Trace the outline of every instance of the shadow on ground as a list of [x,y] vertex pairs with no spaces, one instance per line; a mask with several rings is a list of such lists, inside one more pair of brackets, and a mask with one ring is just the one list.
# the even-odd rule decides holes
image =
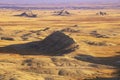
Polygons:
[[39,55],[54,56],[59,56],[65,54],[67,54],[75,50],[71,48],[73,47],[69,47],[72,45],[63,46],[65,47],[61,46],[57,47],[56,44],[50,45],[45,44],[41,41],[34,41],[36,42],[32,42],[23,44],[19,44],[11,45],[3,47],[0,47],[0,53],[9,53],[13,54],[28,55]]
[[86,55],[80,54],[82,55],[77,55],[75,58],[75,59],[88,62],[98,64],[111,66],[118,67],[120,67],[120,55],[115,56],[111,57],[94,57],[90,55]]
[[116,77],[114,78],[100,78],[88,79],[84,79],[87,80],[120,80],[120,77]]
[[110,66],[116,69],[116,72],[112,74],[116,76],[117,77],[111,78],[101,78],[89,79],[86,80],[120,80],[120,55],[111,57],[94,57],[90,55],[85,55],[81,54],[83,55],[78,55],[74,58],[81,61],[89,62],[95,64],[105,65]]
[[0,52],[5,53],[17,53],[23,55],[56,55],[54,56],[59,55],[61,55],[75,51],[78,47],[79,46],[75,44],[77,43],[71,38],[67,35],[59,31],[57,31],[53,33],[48,36],[42,41],[37,41],[24,44],[17,44],[4,47],[0,47]]

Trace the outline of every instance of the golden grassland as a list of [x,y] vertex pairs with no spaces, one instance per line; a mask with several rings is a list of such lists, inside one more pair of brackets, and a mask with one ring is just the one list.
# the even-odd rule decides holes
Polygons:
[[[106,60],[108,64],[111,64],[112,58],[112,57],[119,56],[120,56],[120,10],[105,9],[103,10],[67,10],[72,14],[68,16],[57,16],[53,15],[54,10],[33,10],[33,13],[37,14],[39,16],[35,18],[21,17],[15,16],[13,15],[20,14],[25,11],[23,10],[14,10],[4,9],[0,9],[0,28],[2,28],[5,32],[4,34],[9,36],[11,34],[15,35],[13,32],[16,30],[21,31],[25,31],[19,35],[24,34],[28,31],[33,30],[39,30],[48,27],[52,30],[51,31],[43,32],[40,38],[43,39],[47,36],[53,31],[60,30],[66,28],[71,28],[76,29],[81,31],[78,33],[70,33],[66,32],[66,34],[73,38],[77,43],[81,47],[77,50],[69,54],[65,54],[64,56],[60,56],[60,57],[69,59],[72,60],[74,56],[79,55],[87,55],[92,56],[98,58],[111,58],[107,60],[107,59],[100,64],[97,64],[97,61],[96,64],[100,67],[94,68],[95,67],[90,67],[89,64],[93,64],[91,62],[83,61],[80,60],[80,64],[79,68],[81,72],[81,74],[87,74],[85,75],[80,75],[80,76],[76,78],[76,76],[72,77],[68,76],[61,76],[49,74],[40,74],[32,72],[25,71],[21,71],[21,66],[17,66],[15,65],[20,65],[14,61],[16,61],[20,62],[25,59],[33,58],[37,58],[45,60],[46,60],[46,64],[47,62],[52,64],[51,59],[50,61],[51,56],[37,55],[38,56],[32,55],[27,56],[23,55],[20,55],[16,53],[15,54],[5,53],[1,53],[0,58],[0,74],[6,73],[10,74],[7,78],[14,75],[11,71],[13,71],[20,76],[17,80],[53,80],[51,79],[45,79],[45,77],[49,77],[51,78],[51,76],[55,78],[55,80],[81,80],[87,78],[102,77],[112,77],[117,76],[112,74],[113,73],[118,69],[109,67],[106,64]],[[19,39],[14,41],[0,40],[0,46],[3,47],[10,45],[16,44],[20,44],[35,41],[33,40],[24,41]],[[101,42],[105,42],[112,45],[109,46],[103,46],[89,45],[84,42],[84,41]],[[90,35],[90,31],[91,33],[93,31],[97,31],[101,34],[107,35],[111,37],[109,38],[97,38],[95,37]],[[104,11],[108,14],[104,16],[97,15],[95,14],[100,11]],[[51,66],[53,67],[49,67],[54,70],[53,68],[59,69],[60,67]],[[77,69],[74,66],[73,69],[70,68],[73,72]],[[63,69],[67,69],[70,67],[63,67]],[[79,27],[74,27],[74,25],[76,25]],[[58,58],[60,58],[59,57],[55,57]],[[7,80],[9,79],[4,79]]]

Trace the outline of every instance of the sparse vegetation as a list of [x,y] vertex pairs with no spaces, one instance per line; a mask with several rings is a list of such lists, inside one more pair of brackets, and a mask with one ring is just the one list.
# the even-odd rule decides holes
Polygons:
[[[119,67],[120,59],[120,37],[120,23],[120,15],[120,11],[116,9],[117,10],[109,9],[102,9],[102,12],[106,12],[106,16],[96,16],[95,13],[101,11],[99,10],[87,10],[89,9],[83,10],[68,10],[70,11],[66,10],[56,12],[54,13],[58,15],[57,16],[53,15],[53,11],[49,10],[31,10],[38,15],[34,18],[26,17],[20,17],[12,16],[18,14],[25,12],[23,11],[25,10],[2,9],[0,9],[0,65],[0,80],[85,80],[83,79],[97,80],[116,79],[118,76],[118,80],[119,80],[119,74],[120,72],[118,71]],[[75,15],[70,15],[73,14]]]

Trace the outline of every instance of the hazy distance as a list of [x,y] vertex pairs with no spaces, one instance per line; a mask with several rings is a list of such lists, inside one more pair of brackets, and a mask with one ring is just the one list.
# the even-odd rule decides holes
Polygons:
[[72,4],[79,3],[115,3],[120,2],[120,0],[0,0],[0,3],[3,4],[63,4],[61,3],[71,4],[74,3]]

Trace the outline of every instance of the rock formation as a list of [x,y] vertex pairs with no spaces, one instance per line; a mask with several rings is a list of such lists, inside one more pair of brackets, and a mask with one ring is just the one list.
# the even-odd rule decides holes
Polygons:
[[55,13],[55,14],[59,16],[67,16],[71,14],[69,12],[65,10],[62,10]]
[[[9,52],[13,53],[17,53],[23,55],[43,55],[58,56],[62,55],[75,51],[79,47],[73,39],[63,33],[59,31],[55,31],[57,32],[54,32],[48,36],[43,40],[41,41],[37,41],[31,42],[24,44],[17,44],[4,47],[0,49],[0,51],[7,52],[3,50],[6,50],[6,48],[10,50]],[[10,39],[8,38],[10,41],[11,39],[10,37]]]
[[57,55],[67,53],[74,51],[77,47],[78,49],[78,45],[76,45],[76,42],[71,38],[63,33],[59,31],[57,31],[53,33],[44,39],[41,43],[40,47],[40,51],[44,52],[45,53],[57,54],[55,55],[59,54]]
[[30,17],[37,17],[37,15],[32,13],[32,11],[25,11],[27,12],[23,12],[23,13],[19,15],[15,15],[17,16]]

